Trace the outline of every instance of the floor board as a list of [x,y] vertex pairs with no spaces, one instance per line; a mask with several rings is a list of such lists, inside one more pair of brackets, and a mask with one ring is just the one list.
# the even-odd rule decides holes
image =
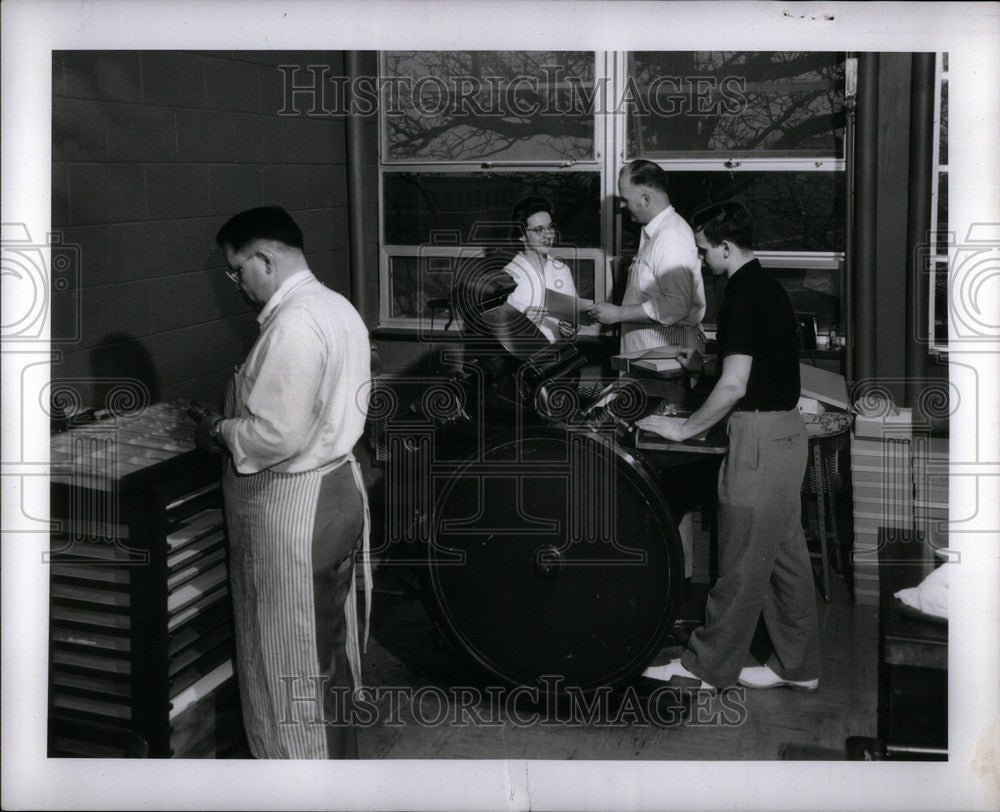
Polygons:
[[[371,637],[364,659],[364,682],[374,690],[372,723],[358,729],[359,757],[371,759],[568,759],[763,760],[786,758],[842,758],[847,736],[874,736],[876,724],[877,657],[877,608],[853,604],[843,581],[835,576],[833,602],[819,602],[822,654],[821,689],[814,694],[734,688],[719,696],[690,690],[666,703],[657,715],[635,695],[602,697],[597,720],[580,707],[505,702],[483,690],[486,684],[477,669],[441,639],[425,612],[415,585],[405,572],[387,568],[377,573]],[[474,701],[491,695],[495,703]],[[695,588],[692,601],[704,600]],[[759,634],[751,652],[759,648]]]

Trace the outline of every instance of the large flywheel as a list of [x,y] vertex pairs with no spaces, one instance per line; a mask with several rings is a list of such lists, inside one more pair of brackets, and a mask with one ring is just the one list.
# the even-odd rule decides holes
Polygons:
[[598,435],[562,429],[540,429],[526,436],[506,435],[487,441],[481,450],[437,483],[428,556],[429,607],[445,633],[486,671],[507,684],[545,687],[554,684],[588,689],[624,682],[639,673],[661,646],[675,618],[684,580],[680,539],[661,490],[643,463]]

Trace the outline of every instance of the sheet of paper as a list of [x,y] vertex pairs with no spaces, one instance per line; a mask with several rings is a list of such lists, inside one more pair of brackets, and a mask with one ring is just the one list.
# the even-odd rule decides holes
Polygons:
[[578,325],[585,310],[593,304],[592,300],[584,299],[547,289],[546,294],[545,306],[549,316],[568,322],[574,325]]

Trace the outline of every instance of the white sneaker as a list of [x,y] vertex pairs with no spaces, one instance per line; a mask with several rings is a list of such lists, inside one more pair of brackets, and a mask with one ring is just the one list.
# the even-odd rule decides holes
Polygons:
[[738,680],[739,685],[746,687],[758,689],[767,689],[779,687],[786,687],[796,691],[811,693],[818,689],[819,678],[802,681],[787,680],[780,677],[769,666],[763,666],[742,668]]
[[655,666],[650,666],[643,672],[642,676],[651,679],[659,681],[668,682],[675,677],[681,677],[692,680],[700,683],[700,688],[707,689],[713,689],[713,686],[694,675],[683,666],[679,658],[665,665]]

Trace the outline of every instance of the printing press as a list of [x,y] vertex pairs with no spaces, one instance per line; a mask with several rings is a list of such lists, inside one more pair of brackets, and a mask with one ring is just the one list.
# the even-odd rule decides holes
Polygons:
[[586,358],[568,340],[550,344],[533,323],[505,301],[512,288],[506,273],[457,276],[450,304],[461,323],[461,349],[444,354],[453,371],[445,375],[415,378],[376,378],[369,410],[376,463],[385,465],[385,524],[382,545],[372,549],[386,564],[410,564],[420,571],[425,605],[442,634],[492,678],[516,686],[592,689],[625,684],[636,678],[667,641],[678,612],[684,581],[684,560],[676,523],[691,508],[713,517],[717,474],[726,445],[724,424],[702,439],[676,445],[651,436],[637,438],[636,420],[654,411],[684,416],[704,400],[703,390],[692,390],[686,376],[642,380],[585,377]]

